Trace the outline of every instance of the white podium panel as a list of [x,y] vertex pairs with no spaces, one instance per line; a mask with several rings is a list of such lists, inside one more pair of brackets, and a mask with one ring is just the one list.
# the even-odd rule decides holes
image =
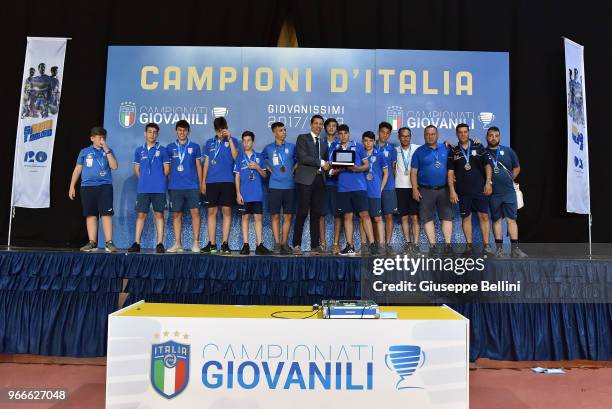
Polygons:
[[[277,311],[307,311],[308,307],[271,307],[152,304],[140,302],[109,316],[106,399],[106,409],[153,408],[252,409],[259,408],[299,409],[338,408],[365,409],[380,408],[409,408],[468,409],[468,369],[469,321],[447,307],[383,307],[382,311],[397,311],[400,319],[341,320],[319,319],[273,319],[270,314]],[[307,316],[307,313],[280,313],[292,317]]]

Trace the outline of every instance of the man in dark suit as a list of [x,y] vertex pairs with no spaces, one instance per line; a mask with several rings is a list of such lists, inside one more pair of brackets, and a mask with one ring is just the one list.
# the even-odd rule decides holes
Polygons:
[[320,245],[319,219],[322,214],[325,196],[325,173],[329,168],[329,164],[326,160],[328,156],[328,147],[325,141],[320,141],[319,137],[323,127],[323,118],[319,115],[314,115],[311,119],[311,133],[299,135],[296,142],[296,151],[297,167],[295,173],[295,181],[297,189],[298,199],[297,215],[294,228],[293,242],[294,254],[302,254],[301,247],[303,228],[307,216],[310,211],[310,223],[311,253],[320,254],[324,252]]

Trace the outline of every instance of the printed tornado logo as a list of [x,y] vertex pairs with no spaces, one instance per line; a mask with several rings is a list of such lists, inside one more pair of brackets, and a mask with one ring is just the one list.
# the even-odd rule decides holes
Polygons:
[[151,362],[151,382],[154,390],[167,399],[171,399],[177,396],[187,387],[189,376],[190,345],[183,344],[173,341],[166,342],[152,345]]
[[406,379],[414,374],[416,370],[424,365],[425,361],[425,352],[421,350],[421,346],[411,345],[395,345],[389,347],[389,353],[385,355],[385,363],[387,367],[397,373],[399,379],[396,385],[396,389],[422,389],[422,387],[415,386],[411,386],[409,381]]
[[133,126],[135,122],[135,118],[136,104],[133,102],[126,101],[121,103],[119,109],[119,122],[121,126],[125,128],[129,128]]
[[402,121],[403,115],[403,107],[399,106],[388,106],[387,109],[387,120],[392,126],[392,130],[395,131],[402,127],[403,119]]

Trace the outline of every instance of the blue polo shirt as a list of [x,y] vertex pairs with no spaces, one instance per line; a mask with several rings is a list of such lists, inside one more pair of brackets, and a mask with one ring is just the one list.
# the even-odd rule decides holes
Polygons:
[[170,159],[166,148],[162,146],[158,142],[152,147],[147,147],[146,144],[138,147],[135,151],[133,163],[139,165],[140,170],[137,189],[137,193],[165,193],[167,185],[164,173],[164,164],[170,163]]
[[81,150],[77,159],[77,164],[83,166],[81,176],[81,186],[97,186],[111,184],[112,186],[112,176],[107,156],[102,148],[96,148],[92,145]]
[[[339,141],[338,137],[335,137],[333,141],[329,142],[326,135],[324,139],[323,140],[327,143],[328,149],[328,161],[331,161],[331,156],[333,152],[336,148],[339,143]],[[326,180],[326,185],[329,186],[337,186],[337,177],[333,176],[334,177],[327,177]]]
[[[367,191],[366,179],[365,172],[344,171],[338,175],[338,192]],[[344,149],[339,142],[336,149],[340,150],[351,150],[355,151],[355,165],[359,166],[363,165],[363,159],[367,157],[367,155],[363,146],[352,141],[349,141],[347,145],[347,149]]]
[[[201,159],[201,152],[198,144],[187,140],[185,144],[179,144],[178,140],[167,145],[167,153],[171,161],[171,170],[169,176],[168,189],[199,189],[199,181],[196,166],[196,161]],[[180,155],[184,155],[182,163],[183,171],[178,171],[178,166],[181,165]]]
[[[367,157],[370,164],[370,170],[365,173],[367,186],[368,198],[381,198],[381,187],[383,175],[383,169],[388,169],[387,161],[384,155],[384,153],[374,148],[372,154]],[[367,179],[368,174],[372,174],[372,180]]]
[[[512,169],[520,166],[518,157],[514,150],[506,146],[498,145],[497,149],[486,149],[493,167],[494,172],[497,163],[498,173],[493,172],[493,195],[503,195],[509,193],[514,193],[514,188],[512,174]],[[498,150],[500,154],[496,154]]]
[[[296,153],[294,144],[286,142],[281,145],[277,145],[275,141],[265,147],[262,153],[262,159],[264,160],[264,164],[272,169],[269,180],[269,188],[276,189],[293,189],[294,187],[293,169],[296,162]],[[280,170],[283,165],[285,168],[285,173]]]
[[[443,186],[447,185],[447,168],[448,148],[443,143],[438,143],[434,150],[425,144],[416,149],[412,157],[411,166],[412,169],[417,169],[417,182],[419,186]],[[436,168],[435,164],[436,160],[440,162],[440,166]]]
[[392,170],[393,169],[393,165],[397,160],[397,153],[395,145],[388,142],[385,145],[381,146],[377,144],[375,145],[376,149],[384,154],[386,160],[389,167],[389,175],[386,184],[384,188],[385,191],[390,190],[395,191],[395,177]]
[[261,202],[263,197],[262,183],[263,179],[257,170],[249,169],[249,162],[257,162],[262,169],[265,163],[261,153],[253,152],[250,157],[245,154],[247,153],[241,153],[237,156],[234,167],[233,172],[240,174],[240,194],[242,195],[244,202]]
[[[234,160],[232,156],[229,141],[225,140],[221,141],[216,136],[206,141],[203,148],[203,157],[208,159],[208,170],[205,183],[233,183],[234,179],[233,174],[234,164]],[[242,151],[241,147],[236,138],[231,137],[238,152],[239,157]]]

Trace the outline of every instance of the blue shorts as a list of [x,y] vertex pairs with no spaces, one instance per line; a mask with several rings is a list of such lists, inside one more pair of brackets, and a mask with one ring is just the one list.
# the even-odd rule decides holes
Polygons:
[[335,216],[337,208],[337,195],[338,193],[336,185],[328,185],[326,190],[325,197],[325,215],[330,215]]
[[141,213],[148,213],[152,204],[153,212],[164,212],[166,205],[166,197],[165,193],[138,193],[136,198],[135,211]]
[[368,198],[368,210],[370,217],[378,217],[382,216],[382,203],[381,198]]
[[459,204],[460,214],[462,218],[470,216],[473,211],[480,213],[488,213],[490,204],[490,198],[481,193],[477,194],[473,194],[459,195]]
[[337,209],[336,214],[339,215],[347,213],[357,213],[365,211],[368,211],[368,202],[367,191],[353,191],[349,192],[338,192],[337,197]]
[[295,214],[295,191],[293,188],[289,189],[278,189],[270,188],[268,191],[268,210],[270,214],[281,214],[281,208],[284,214]]
[[184,210],[188,210],[198,208],[200,207],[200,193],[198,189],[173,189],[169,191],[169,208],[171,212],[181,212]]
[[260,201],[256,202],[246,202],[242,205],[238,204],[238,210],[241,214],[245,215],[250,214],[261,214],[263,213],[262,208],[262,203],[263,202]]
[[81,186],[80,189],[81,199],[83,210],[83,216],[113,216],[114,213],[113,208],[113,188],[112,184],[103,184],[105,185],[93,186]]
[[382,207],[382,213],[385,215],[392,214],[397,212],[397,199],[395,189],[391,190],[383,190],[381,195]]
[[516,220],[517,216],[517,203],[516,195],[515,191],[500,195],[494,195],[490,197],[491,220],[496,221],[503,217],[510,218],[508,219]]

